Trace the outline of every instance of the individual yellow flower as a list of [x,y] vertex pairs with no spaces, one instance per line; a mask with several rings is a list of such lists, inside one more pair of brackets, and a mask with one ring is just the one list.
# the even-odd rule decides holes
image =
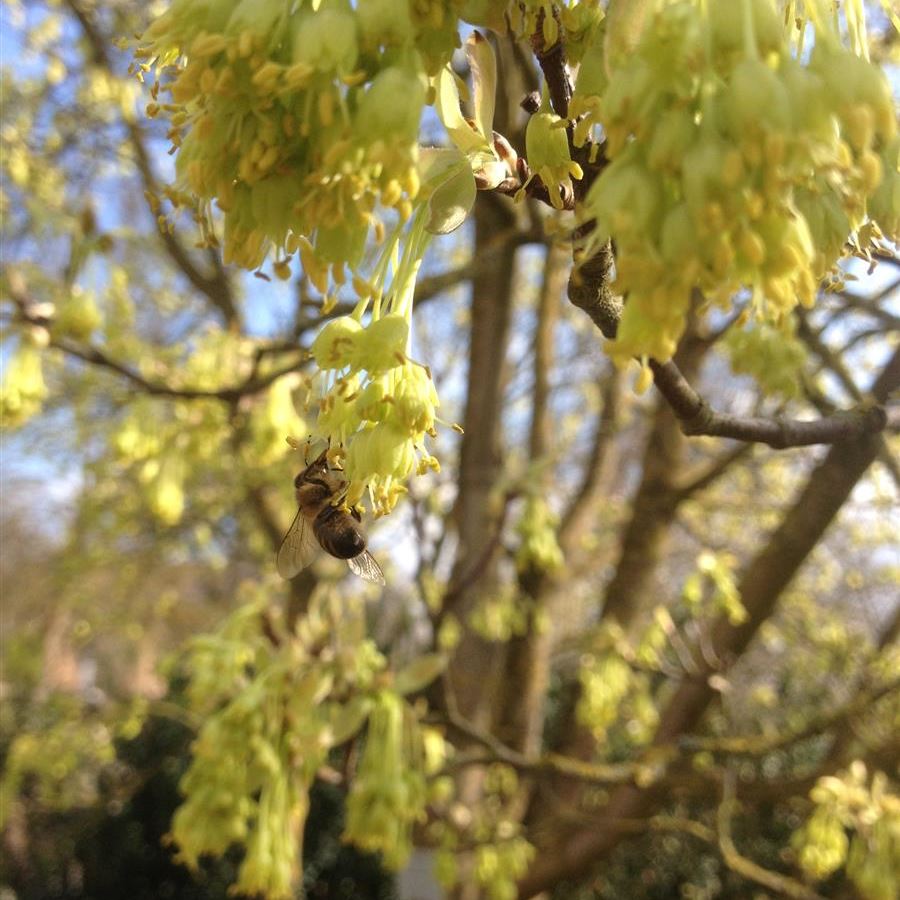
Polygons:
[[571,179],[581,180],[583,174],[580,165],[572,160],[570,156],[567,134],[565,129],[567,122],[547,109],[533,114],[529,120],[526,131],[526,146],[528,162],[533,174],[539,177],[548,190],[551,202],[556,209],[564,208],[564,195],[571,195],[572,187]]

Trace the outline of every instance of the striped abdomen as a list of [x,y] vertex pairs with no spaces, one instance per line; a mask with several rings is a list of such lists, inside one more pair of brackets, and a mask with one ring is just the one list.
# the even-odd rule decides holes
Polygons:
[[320,545],[331,555],[341,559],[350,559],[357,556],[365,550],[366,540],[360,524],[350,515],[337,507],[328,505],[313,520],[313,531]]

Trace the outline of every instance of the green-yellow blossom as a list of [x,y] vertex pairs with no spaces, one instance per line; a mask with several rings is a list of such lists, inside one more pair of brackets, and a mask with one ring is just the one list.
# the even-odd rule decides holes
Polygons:
[[47,389],[43,374],[42,356],[37,346],[27,338],[23,338],[18,347],[5,362],[0,393],[0,419],[4,428],[18,427],[39,412],[47,395]]
[[530,117],[526,131],[527,159],[534,175],[538,176],[547,187],[552,205],[559,210],[564,207],[564,194],[570,195],[572,190],[571,178],[580,179],[583,175],[580,165],[571,159],[565,127],[568,123],[550,111],[540,111]]
[[900,213],[896,115],[885,76],[875,65],[843,48],[832,18],[818,0],[806,8],[816,32],[814,51],[806,59],[792,47],[791,22],[785,28],[772,0],[678,0],[671,2],[648,1],[644,28],[628,35],[629,52],[605,58],[603,48],[588,46],[572,104],[573,115],[581,115],[574,137],[579,145],[602,123],[610,162],[595,181],[579,213],[582,221],[596,224],[582,251],[588,256],[610,237],[617,246],[616,289],[628,297],[616,339],[609,350],[621,364],[635,357],[669,358],[677,345],[696,289],[723,307],[741,287],[752,291],[751,315],[778,327],[797,304],[812,305],[818,282],[856,230],[860,242],[895,233]]
[[[402,63],[394,53],[385,55],[384,64],[358,68],[362,13],[348,4],[333,2],[305,5],[293,14],[281,1],[196,3],[176,2],[145,31],[137,56],[163,69],[174,66],[174,80],[154,87],[153,115],[166,114],[171,122],[169,137],[176,152],[177,183],[165,195],[174,206],[196,205],[208,243],[217,243],[218,217],[213,202],[224,217],[222,240],[225,259],[247,268],[258,268],[270,253],[283,272],[286,260],[304,242],[317,253],[336,243],[318,234],[339,228],[348,248],[362,247],[370,233],[383,227],[377,207],[392,207],[405,219],[417,191],[417,130],[425,99],[425,73],[421,57],[400,31],[384,32],[379,39],[402,47]],[[328,277],[312,279],[324,293]],[[163,103],[157,95],[169,91],[172,103]]]
[[426,799],[425,762],[422,731],[411,710],[398,695],[383,690],[378,696],[369,718],[369,727],[365,749],[347,800],[346,839],[363,849],[372,852],[380,851],[386,865],[393,870],[401,868],[408,860],[412,847],[412,828],[415,823],[424,820]]

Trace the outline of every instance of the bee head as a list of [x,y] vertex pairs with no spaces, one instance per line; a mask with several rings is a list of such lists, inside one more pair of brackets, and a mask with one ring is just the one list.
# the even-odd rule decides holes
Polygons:
[[319,457],[296,476],[294,480],[294,485],[295,489],[300,487],[305,482],[312,478],[321,479],[329,473],[329,467],[325,451]]

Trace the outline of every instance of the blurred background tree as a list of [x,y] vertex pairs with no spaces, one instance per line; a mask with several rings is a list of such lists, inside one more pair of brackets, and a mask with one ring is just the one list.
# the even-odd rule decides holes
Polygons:
[[[494,56],[499,72],[492,125],[540,176],[494,147],[474,168],[479,195],[463,227],[432,242],[415,284],[413,357],[428,363],[445,421],[432,445],[441,465],[414,479],[393,514],[372,524],[370,547],[387,573],[383,591],[364,584],[327,556],[288,583],[274,576],[274,556],[295,510],[291,482],[303,459],[284,442],[315,431],[316,367],[309,348],[324,324],[353,310],[352,295],[321,274],[322,236],[297,273],[279,256],[226,267],[202,213],[172,191],[171,123],[142,114],[151,99],[122,43],[160,19],[166,4],[65,2],[3,4],[2,152],[3,302],[2,804],[4,889],[19,897],[222,897],[235,881],[248,893],[334,897],[441,897],[431,863],[447,896],[591,898],[897,896],[900,860],[896,738],[900,708],[897,415],[881,409],[899,383],[900,270],[895,243],[856,235],[808,308],[796,307],[781,322],[747,321],[756,296],[736,291],[731,308],[709,310],[694,298],[672,358],[618,341],[659,388],[642,394],[602,350],[610,331],[608,246],[572,275],[571,216],[609,160],[571,138],[561,166],[539,116],[568,115],[567,62],[602,44],[605,4],[420,4],[409,4],[417,42],[432,76],[472,29],[456,18],[495,29],[490,58],[477,40],[452,59],[479,104]],[[872,58],[896,80],[897,30],[875,5],[862,32]],[[642,290],[628,266],[630,218],[612,223],[632,298]],[[437,116],[422,119],[423,144],[448,144]],[[359,15],[389,22],[397,4],[359,3]],[[575,99],[592,118],[589,54]],[[861,4],[848,3],[842,26],[858,41]],[[882,184],[900,179],[884,139]],[[462,151],[447,100],[442,89],[439,115]],[[258,3],[248,15],[263,23],[285,5]],[[764,41],[767,1],[748,9]],[[460,202],[456,194],[436,211],[448,222]]]

